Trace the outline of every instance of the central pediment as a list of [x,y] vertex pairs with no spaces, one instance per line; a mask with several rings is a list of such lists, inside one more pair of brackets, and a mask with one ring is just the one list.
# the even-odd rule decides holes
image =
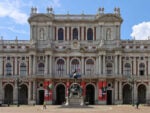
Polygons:
[[120,16],[112,14],[107,14],[100,16],[98,20],[104,22],[123,22],[123,20]]
[[34,14],[36,15],[32,15],[28,20],[29,23],[34,22],[45,22],[52,21],[52,17],[53,18],[51,15],[43,14]]

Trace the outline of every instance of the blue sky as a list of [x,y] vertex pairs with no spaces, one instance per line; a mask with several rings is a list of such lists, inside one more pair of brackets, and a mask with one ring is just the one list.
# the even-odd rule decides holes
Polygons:
[[150,0],[0,0],[0,36],[3,36],[3,39],[8,40],[14,40],[17,36],[19,40],[29,40],[30,38],[30,32],[29,25],[27,21],[30,15],[30,10],[32,6],[35,7],[35,5],[38,9],[38,13],[46,13],[46,10],[47,6],[52,6],[54,9],[54,13],[57,14],[67,14],[68,11],[71,14],[80,14],[83,12],[86,14],[96,14],[99,7],[104,7],[105,9],[105,13],[113,13],[114,11],[114,7],[119,7],[121,11],[121,15],[124,21],[123,20],[121,31],[121,39],[132,39],[133,37],[138,40],[143,40],[147,39],[150,34]]

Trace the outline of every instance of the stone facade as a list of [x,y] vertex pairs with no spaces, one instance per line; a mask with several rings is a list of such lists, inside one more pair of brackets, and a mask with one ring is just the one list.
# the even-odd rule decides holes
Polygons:
[[[134,103],[138,100],[142,103],[148,103],[150,100],[150,53],[149,55],[150,47],[150,40],[121,40],[120,34],[121,24],[123,20],[120,15],[120,8],[114,8],[114,13],[104,14],[104,8],[99,8],[97,14],[93,15],[85,15],[87,14],[75,15],[70,14],[62,15],[53,14],[53,8],[47,8],[47,13],[38,13],[36,8],[31,8],[31,14],[28,20],[30,27],[30,40],[0,40],[0,103],[18,104],[18,100],[20,104],[42,104],[44,100],[44,81],[51,81],[53,84],[52,99],[47,103],[52,104],[62,104],[67,94],[67,83],[72,84],[74,79],[70,77],[75,70],[80,76],[77,81],[80,85],[83,80],[85,83],[84,92],[85,99],[91,104],[129,104]],[[99,89],[99,81],[106,81],[106,98],[102,100],[98,98],[100,94]]]

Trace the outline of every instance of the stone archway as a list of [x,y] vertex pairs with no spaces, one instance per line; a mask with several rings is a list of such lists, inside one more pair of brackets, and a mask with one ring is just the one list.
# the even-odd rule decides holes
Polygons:
[[8,84],[7,84],[4,89],[4,103],[7,104],[13,104],[13,89],[12,85]]
[[23,84],[23,86],[22,84],[19,88],[19,94],[18,92],[19,96],[19,100],[18,98],[19,104],[28,104],[28,90],[27,86]]
[[123,88],[123,104],[131,104],[132,102],[132,89],[130,85],[128,84],[126,84]]
[[139,103],[146,103],[146,89],[145,85],[142,84],[138,86],[138,99]]
[[61,84],[59,84],[58,86],[57,84],[56,91],[56,104],[60,105],[64,103],[65,99],[65,86]]
[[93,85],[92,84],[88,84],[86,87],[86,94],[85,101],[86,101],[90,102],[88,103],[92,105],[95,103],[95,89]]

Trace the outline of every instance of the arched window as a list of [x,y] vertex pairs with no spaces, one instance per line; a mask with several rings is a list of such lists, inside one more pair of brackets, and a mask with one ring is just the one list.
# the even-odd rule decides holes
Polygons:
[[12,67],[10,63],[7,63],[6,66],[6,75],[9,75],[7,76],[12,75]]
[[107,63],[106,66],[106,74],[111,75],[113,74],[113,68],[112,63]]
[[90,27],[87,31],[87,40],[93,40],[93,31]]
[[124,75],[126,76],[130,76],[131,74],[131,67],[129,63],[126,63],[124,66]]
[[62,28],[59,28],[58,31],[58,40],[64,40],[64,32]]
[[76,40],[74,39],[78,40],[78,32],[77,28],[74,28],[73,31],[73,40]]
[[77,59],[73,59],[71,63],[71,71],[72,73],[76,71],[78,73],[80,73],[80,64],[78,60]]
[[25,63],[21,63],[20,66],[20,75],[26,75],[27,74],[27,70],[26,65]]
[[94,61],[92,59],[88,59],[86,62],[86,75],[90,75],[91,76],[94,72]]
[[44,72],[44,66],[45,68],[44,63],[39,63],[38,66],[38,74],[42,74],[43,76]]
[[145,64],[144,63],[140,63],[139,68],[139,75],[141,75],[141,76],[145,75]]
[[57,69],[56,67],[57,71],[57,75],[59,76],[61,76],[65,75],[65,63],[63,59],[59,59],[57,62]]

